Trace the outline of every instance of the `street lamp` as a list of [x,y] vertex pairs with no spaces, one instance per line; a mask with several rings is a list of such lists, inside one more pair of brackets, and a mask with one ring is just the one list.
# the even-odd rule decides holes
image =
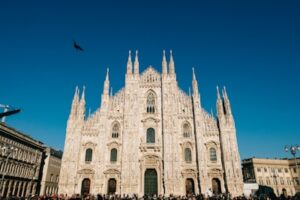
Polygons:
[[299,171],[297,162],[296,157],[297,151],[300,151],[300,146],[298,145],[289,145],[291,146],[286,145],[284,148],[285,151],[288,152],[289,152],[293,155],[296,167],[297,175],[298,176],[300,177],[299,175]]
[[5,170],[7,166],[9,157],[14,153],[15,153],[19,150],[17,148],[10,145],[6,145],[0,144],[0,147],[1,155],[6,157],[5,162],[5,164],[3,168],[4,170],[4,172],[3,172],[0,184],[0,188],[1,190],[4,180],[5,176],[8,170]]

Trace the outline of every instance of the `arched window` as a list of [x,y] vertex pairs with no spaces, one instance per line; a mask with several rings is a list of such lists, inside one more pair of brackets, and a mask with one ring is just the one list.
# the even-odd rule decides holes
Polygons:
[[192,161],[192,156],[191,149],[189,148],[185,148],[184,152],[185,156],[184,154],[185,160],[185,161],[189,163],[190,162]]
[[147,113],[155,113],[155,96],[152,92],[150,93],[149,94],[147,98]]
[[146,139],[147,143],[155,143],[155,130],[152,128],[148,128],[147,131],[147,141]]
[[210,151],[210,161],[217,161],[217,157],[216,150],[215,148],[210,148],[209,153]]
[[118,149],[114,148],[112,149],[111,150],[110,161],[113,162],[117,162],[117,150]]
[[86,151],[85,157],[85,161],[87,162],[91,162],[92,160],[92,149],[90,148],[89,147]]
[[119,124],[115,123],[112,128],[112,138],[118,138],[119,136],[119,130],[120,132]]
[[183,126],[183,135],[186,139],[187,138],[191,137],[191,128],[189,124],[190,123],[185,123]]

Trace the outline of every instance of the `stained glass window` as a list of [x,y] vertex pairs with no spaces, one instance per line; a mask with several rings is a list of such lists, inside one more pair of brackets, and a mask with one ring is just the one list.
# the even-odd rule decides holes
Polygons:
[[150,93],[147,98],[147,113],[155,113],[155,97],[153,93]]

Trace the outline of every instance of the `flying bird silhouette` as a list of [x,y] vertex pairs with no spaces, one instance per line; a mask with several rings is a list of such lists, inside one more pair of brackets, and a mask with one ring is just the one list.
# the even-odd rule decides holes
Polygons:
[[78,44],[77,44],[75,40],[73,40],[73,46],[76,50],[80,51],[84,51],[82,47]]

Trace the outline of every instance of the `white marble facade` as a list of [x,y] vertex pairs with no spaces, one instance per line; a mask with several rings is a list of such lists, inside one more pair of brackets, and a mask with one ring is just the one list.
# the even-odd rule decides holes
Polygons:
[[144,72],[139,73],[139,64],[137,51],[134,62],[131,61],[131,53],[129,53],[125,83],[125,87],[121,89],[114,95],[109,94],[109,76],[108,69],[104,84],[100,108],[86,118],[85,108],[85,93],[84,88],[80,98],[78,87],[75,93],[67,125],[65,145],[59,182],[59,193],[71,195],[77,193],[105,194],[109,193],[142,195],[147,194],[183,195],[187,193],[207,193],[210,189],[214,192],[229,192],[234,196],[243,194],[243,185],[240,158],[237,142],[235,125],[231,110],[230,103],[225,88],[222,91],[222,97],[217,90],[217,117],[207,113],[202,107],[196,77],[193,69],[192,82],[192,94],[189,95],[179,88],[176,78],[174,59],[171,51],[168,63],[164,51],[163,55],[161,74],[150,65]]

